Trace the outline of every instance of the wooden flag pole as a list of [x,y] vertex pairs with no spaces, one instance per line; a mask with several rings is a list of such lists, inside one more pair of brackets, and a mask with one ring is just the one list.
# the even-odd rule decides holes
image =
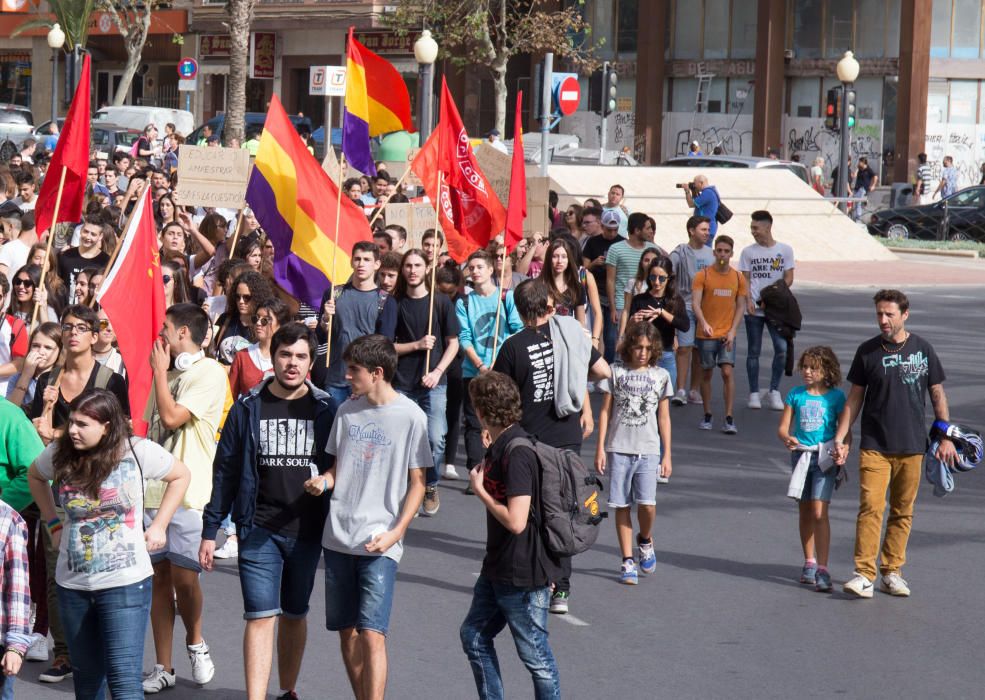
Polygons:
[[[428,328],[427,334],[432,335],[434,304],[434,292],[436,272],[440,255],[440,248],[436,246],[432,262],[431,279],[431,291],[429,299]],[[435,204],[435,243],[438,239],[437,236],[440,229],[440,213],[442,185],[443,178],[439,163],[438,177],[437,198]],[[429,371],[430,363],[431,349],[429,348],[426,353],[425,372]],[[440,152],[440,135],[438,143]]]
[[[121,230],[121,234],[117,240],[115,248],[103,271],[102,275],[104,279],[108,275],[120,253],[126,234],[129,229],[135,214],[139,206],[138,202],[133,208],[127,217]],[[136,198],[139,202],[147,186],[146,182],[139,186]],[[91,309],[96,302],[95,294],[92,294],[88,305]]]
[[235,251],[235,246],[237,242],[242,225],[242,222],[244,217],[245,207],[241,207],[238,214],[234,231],[231,243],[227,251],[228,254],[227,259],[234,257]]
[[[345,153],[343,150],[339,162],[339,182],[337,190],[337,199],[333,254],[331,275],[330,280],[332,287],[332,298],[336,299],[337,278],[336,271],[339,242],[339,236],[342,190],[342,180],[344,175],[345,163]],[[330,362],[333,328],[333,318],[329,317],[327,333],[326,360],[326,368],[330,367]]]
[[504,255],[503,267],[499,277],[497,306],[494,326],[493,347],[492,362],[495,362],[498,346],[498,338],[500,321],[503,304],[503,279],[512,274],[509,255],[506,251],[505,243],[502,248]]
[[[379,206],[370,221],[369,226],[372,231],[373,225],[382,214],[386,206],[389,202],[389,197],[386,202]],[[399,193],[401,185],[411,170],[410,167],[410,163],[395,185],[396,192]]]
[[[63,165],[60,176],[59,185],[57,191],[54,213],[51,225],[48,231],[48,237],[46,250],[42,268],[41,279],[40,284],[42,289],[47,289],[47,275],[49,271],[49,264],[54,238],[54,228],[58,222],[58,216],[68,167]],[[30,324],[28,329],[29,333],[33,331],[39,314],[40,306],[35,303]]]

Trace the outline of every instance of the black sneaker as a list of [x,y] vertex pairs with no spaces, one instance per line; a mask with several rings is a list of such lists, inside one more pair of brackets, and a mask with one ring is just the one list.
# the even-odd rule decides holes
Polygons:
[[289,690],[284,693],[276,698],[276,700],[299,700],[298,694],[293,690]]
[[569,600],[570,596],[568,592],[564,591],[555,591],[552,595],[550,603],[549,612],[553,614],[567,614],[569,609]]
[[39,675],[39,681],[47,683],[58,683],[65,679],[73,676],[72,668],[67,657],[59,656],[54,661],[51,667]]

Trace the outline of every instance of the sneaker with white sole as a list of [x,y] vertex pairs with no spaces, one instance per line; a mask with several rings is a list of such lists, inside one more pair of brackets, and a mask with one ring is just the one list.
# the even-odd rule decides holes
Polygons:
[[882,576],[880,582],[880,590],[894,596],[907,597],[910,595],[910,589],[907,582],[901,577],[899,573],[894,572]]
[[213,556],[218,559],[238,558],[238,540],[229,538],[227,538],[221,547],[215,550]]
[[31,636],[31,643],[24,657],[28,661],[48,661],[49,655],[47,635],[42,635],[39,633],[33,633]]
[[759,392],[751,392],[749,396],[748,403],[747,405],[749,409],[758,410],[762,408],[761,398]]
[[174,672],[168,672],[161,664],[155,664],[153,669],[143,680],[142,686],[144,694],[156,694],[166,689],[175,687],[176,681],[176,676]]
[[860,598],[872,598],[874,589],[873,582],[860,574],[856,573],[853,578],[844,584],[843,589],[846,593],[851,593]]
[[656,478],[657,483],[660,484],[668,484],[670,480],[670,478],[669,477],[665,477],[658,474]]
[[208,646],[204,640],[196,645],[187,645],[186,647],[191,664],[192,670],[192,677],[195,683],[202,685],[206,684],[211,681],[215,673],[215,667],[210,655]]
[[460,478],[459,474],[454,464],[446,464],[442,476],[442,478],[449,480],[459,480]]
[[781,393],[775,389],[768,392],[766,399],[767,406],[770,410],[777,411],[784,411],[784,402]]
[[639,571],[646,575],[652,574],[656,568],[656,558],[652,538],[645,542],[641,541],[637,535],[637,543],[639,550],[639,554],[638,558],[639,564]]
[[675,406],[684,406],[687,402],[687,395],[685,390],[681,388],[671,399],[671,404]]
[[432,486],[426,488],[425,495],[422,504],[422,511],[425,516],[431,517],[437,514],[440,508],[440,499],[437,488]]
[[688,398],[689,403],[696,404],[701,404],[703,401],[700,392],[692,389],[689,393]]
[[569,604],[570,596],[569,592],[563,591],[554,591],[551,598],[549,612],[553,614],[567,614],[569,610]]
[[726,417],[722,428],[722,432],[726,434],[732,435],[737,434],[738,431],[733,419],[730,417]]
[[712,418],[711,414],[705,414],[704,418],[701,421],[698,426],[700,430],[713,430],[713,425]]
[[621,566],[620,578],[620,582],[627,585],[634,585],[638,584],[638,574],[637,567],[634,561],[631,559],[624,559]]

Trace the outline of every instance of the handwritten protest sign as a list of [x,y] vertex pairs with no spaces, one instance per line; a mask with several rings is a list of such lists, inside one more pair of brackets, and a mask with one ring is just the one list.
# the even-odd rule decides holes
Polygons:
[[250,166],[249,152],[244,149],[181,145],[179,152],[177,202],[182,205],[237,209],[242,208],[249,176]]

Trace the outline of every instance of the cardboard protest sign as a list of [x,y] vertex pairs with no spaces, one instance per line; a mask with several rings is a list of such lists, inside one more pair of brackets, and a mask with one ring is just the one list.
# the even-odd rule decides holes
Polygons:
[[237,209],[242,208],[250,170],[250,154],[246,149],[217,147],[202,147],[183,145],[179,148],[178,171],[178,182],[176,198],[179,205]]

